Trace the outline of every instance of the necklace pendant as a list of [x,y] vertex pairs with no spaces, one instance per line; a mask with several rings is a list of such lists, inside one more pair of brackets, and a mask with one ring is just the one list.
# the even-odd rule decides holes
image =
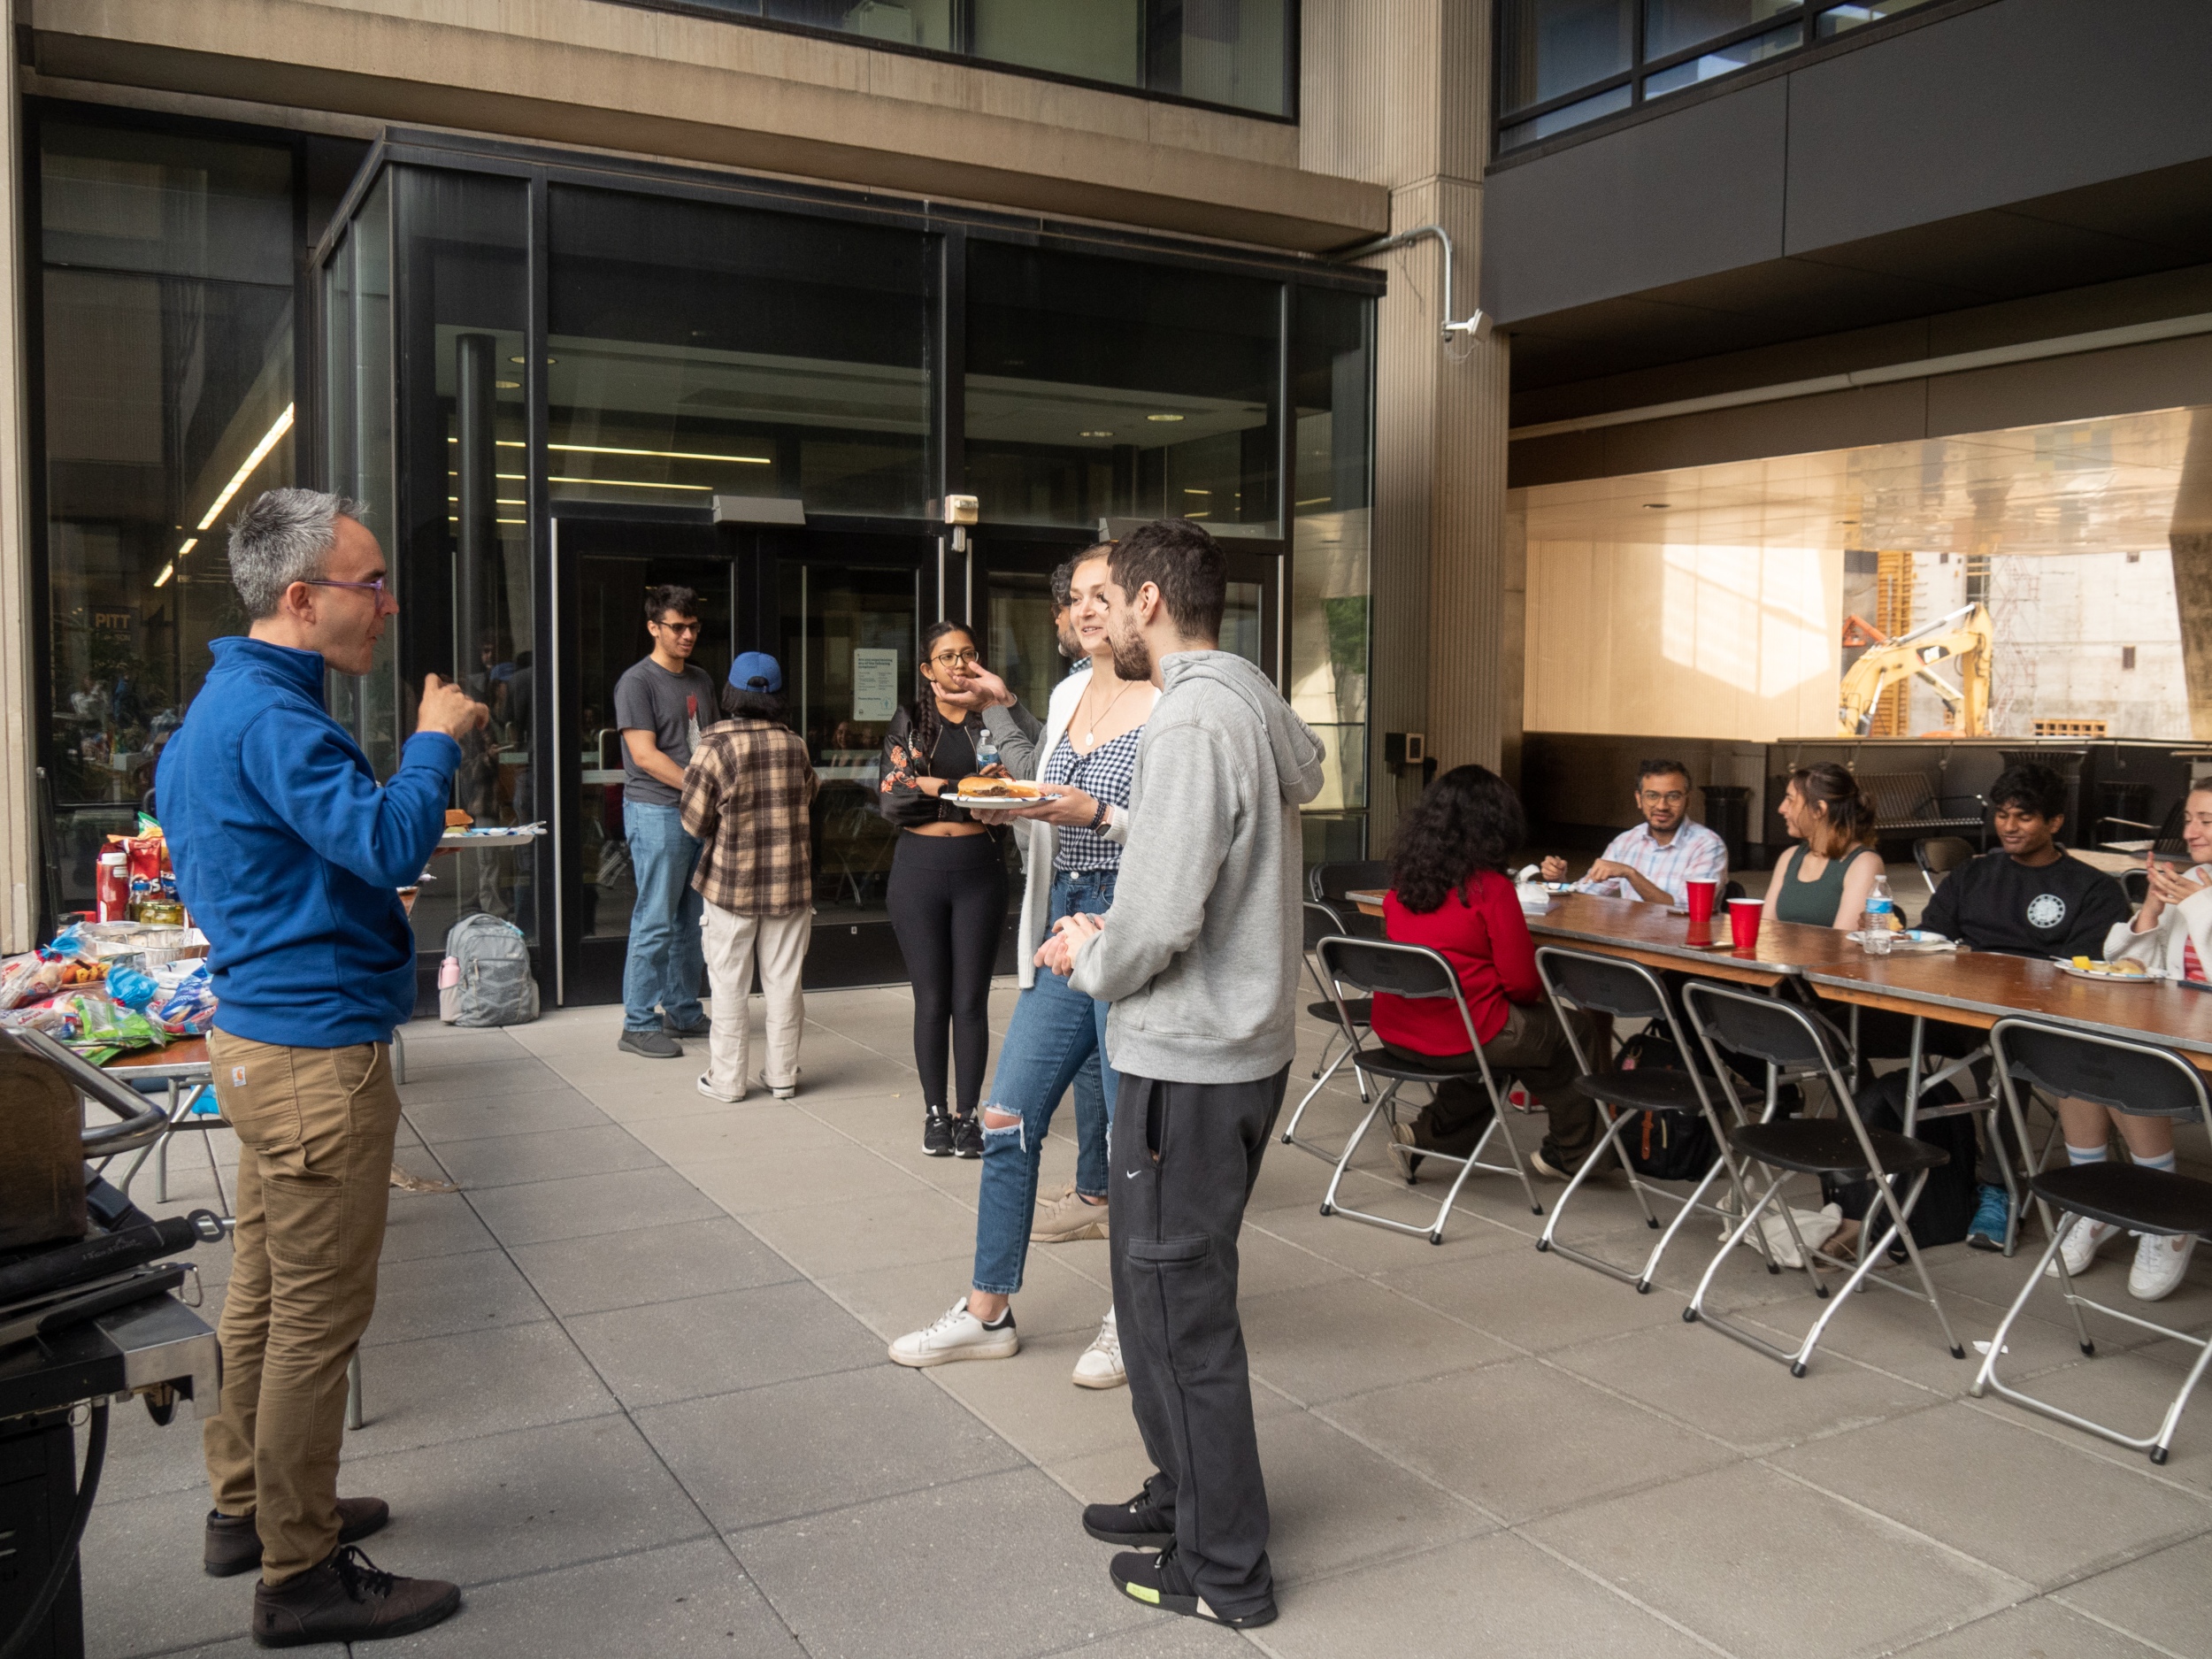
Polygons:
[[1095,740],[1094,730],[1087,730],[1084,739],[1085,748],[1088,749],[1095,746]]

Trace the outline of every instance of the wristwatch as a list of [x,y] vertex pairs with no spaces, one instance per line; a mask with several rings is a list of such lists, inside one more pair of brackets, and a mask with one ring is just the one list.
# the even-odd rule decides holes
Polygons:
[[1111,806],[1102,800],[1097,803],[1093,818],[1087,827],[1090,833],[1098,833],[1110,819]]

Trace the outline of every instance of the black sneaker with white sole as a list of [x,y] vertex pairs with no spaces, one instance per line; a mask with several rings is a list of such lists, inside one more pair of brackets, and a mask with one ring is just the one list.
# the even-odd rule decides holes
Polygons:
[[1156,1474],[1148,1478],[1145,1487],[1136,1496],[1122,1504],[1089,1504],[1083,1512],[1083,1526],[1087,1536],[1126,1548],[1163,1548],[1173,1544],[1175,1534],[1174,1510],[1154,1502],[1155,1483],[1162,1479]]
[[953,1118],[941,1105],[926,1108],[922,1145],[925,1155],[938,1157],[952,1156],[955,1151]]
[[1271,1599],[1244,1613],[1229,1613],[1211,1607],[1194,1588],[1171,1545],[1157,1553],[1127,1552],[1115,1555],[1109,1571],[1117,1587],[1129,1598],[1162,1610],[1240,1629],[1252,1628],[1270,1624],[1277,1617],[1277,1609]]
[[955,1116],[953,1125],[953,1149],[955,1156],[962,1158],[979,1159],[982,1156],[984,1145],[983,1133],[979,1117],[976,1113],[966,1113]]

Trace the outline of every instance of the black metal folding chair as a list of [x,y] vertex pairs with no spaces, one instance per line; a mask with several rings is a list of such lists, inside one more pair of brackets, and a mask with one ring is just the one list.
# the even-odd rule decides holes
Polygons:
[[1386,937],[1382,919],[1362,913],[1348,899],[1350,892],[1387,889],[1391,884],[1388,863],[1379,860],[1328,862],[1313,866],[1308,873],[1309,897],[1334,909],[1345,923],[1338,931],[1345,936],[1379,941]]
[[[1909,1230],[1909,1220],[1932,1171],[1949,1162],[1943,1150],[1903,1134],[1869,1128],[1860,1117],[1823,1024],[1793,1004],[1709,982],[1693,982],[1684,989],[1684,1004],[1716,1075],[1724,1074],[1717,1043],[1767,1064],[1770,1101],[1774,1078],[1786,1067],[1823,1079],[1836,1107],[1834,1118],[1788,1118],[1738,1125],[1728,1133],[1735,1155],[1772,1171],[1772,1179],[1755,1200],[1709,1266],[1683,1315],[1686,1322],[1703,1322],[1804,1376],[1810,1356],[1837,1311],[1862,1285],[1875,1285],[1925,1301],[1934,1310],[1953,1357],[1965,1358]],[[1705,1300],[1719,1268],[1776,1201],[1792,1173],[1854,1181],[1870,1178],[1874,1195],[1859,1242],[1859,1259],[1836,1294],[1817,1279],[1817,1259],[1845,1264],[1807,1248],[1787,1202],[1779,1204],[1780,1217],[1816,1296],[1829,1301],[1796,1349],[1786,1352],[1709,1310]],[[1922,1288],[1869,1275],[1899,1242]],[[1875,1205],[1887,1213],[1886,1225],[1875,1237]],[[1893,1182],[1898,1179],[1910,1183],[1901,1202]]]
[[[1745,1118],[1735,1084],[1703,1075],[1659,977],[1638,963],[1548,944],[1536,950],[1537,967],[1582,1074],[1572,1086],[1601,1107],[1601,1144],[1594,1148],[1555,1202],[1536,1248],[1634,1285],[1640,1294],[1647,1294],[1659,1263],[1686,1221],[1696,1211],[1723,1217],[1732,1224],[1744,1212],[1740,1174],[1729,1153],[1727,1128],[1714,1102],[1727,1100],[1738,1124]],[[1632,1271],[1559,1241],[1559,1223],[1576,1194],[1610,1154],[1617,1160],[1651,1229],[1661,1227],[1651,1197],[1679,1207],[1641,1267]],[[1711,1132],[1718,1152],[1686,1198],[1648,1185],[1635,1169],[1620,1138],[1643,1110],[1663,1114],[1684,1127],[1701,1119]],[[1684,1059],[1684,1070],[1599,1071],[1567,1016],[1569,1007],[1622,1020],[1645,1020],[1672,1042]],[[1725,1207],[1705,1202],[1708,1190],[1725,1174],[1732,1202]]]
[[[2163,1465],[2185,1402],[2212,1362],[2212,1342],[2083,1296],[2066,1271],[2061,1247],[2072,1227],[2099,1222],[2162,1239],[2212,1235],[2212,1182],[2131,1164],[2102,1163],[2031,1172],[2027,1182],[2053,1235],[1991,1341],[1970,1392],[1978,1397],[1990,1388],[2006,1400],[2125,1447],[2147,1452],[2153,1463]],[[2124,1323],[2196,1348],[2199,1354],[2153,1435],[2137,1438],[2006,1385],[1994,1373],[2008,1335],[2053,1262],[2085,1356],[2095,1351],[2080,1311],[2085,1306]],[[1991,1033],[2001,1084],[2024,1145],[2025,1128],[2017,1101],[2022,1086],[2031,1083],[2055,1095],[2080,1099],[2135,1115],[2197,1122],[2212,1133],[2212,1102],[2196,1069],[2168,1049],[2024,1019],[2000,1020]],[[2054,1226],[2053,1210],[2064,1213]]]
[[[1329,904],[1310,901],[1304,902],[1304,960],[1320,999],[1308,1005],[1307,1013],[1329,1024],[1332,1033],[1312,1075],[1315,1081],[1299,1102],[1281,1133],[1281,1142],[1332,1164],[1335,1155],[1294,1138],[1303,1112],[1353,1054],[1367,1033],[1371,1014],[1371,998],[1355,998],[1345,1004],[1352,1029],[1349,1037],[1338,1021],[1337,1006],[1314,954],[1321,940],[1333,936],[1349,936],[1339,914]],[[1364,1076],[1356,1070],[1355,1075],[1363,1105],[1371,1101]],[[1340,1040],[1347,1044],[1340,1052],[1336,1048]]]
[[[1317,950],[1324,979],[1352,1052],[1348,1057],[1359,1072],[1387,1081],[1339,1156],[1320,1210],[1404,1232],[1425,1234],[1439,1245],[1453,1203],[1471,1174],[1479,1169],[1517,1177],[1534,1214],[1543,1214],[1506,1120],[1505,1103],[1489,1068],[1450,962],[1435,950],[1416,946],[1333,936],[1320,940]],[[1338,1202],[1344,1174],[1363,1138],[1379,1116],[1395,1127],[1399,1091],[1407,1082],[1435,1086],[1466,1077],[1479,1077],[1493,1106],[1491,1121],[1466,1156],[1422,1150],[1421,1158],[1461,1167],[1432,1225],[1423,1226],[1352,1209]],[[1466,1054],[1412,1062],[1378,1045],[1362,1044],[1353,1028],[1350,1002],[1384,993],[1410,1000],[1451,999],[1459,1014],[1469,1048]],[[1483,1163],[1481,1156],[1494,1135],[1505,1141],[1509,1164]]]

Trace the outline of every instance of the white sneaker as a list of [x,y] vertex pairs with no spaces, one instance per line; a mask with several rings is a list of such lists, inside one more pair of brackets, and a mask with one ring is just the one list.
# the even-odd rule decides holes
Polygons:
[[[2098,1250],[2120,1233],[2117,1227],[2084,1218],[2076,1223],[2062,1245],[2061,1255],[2068,1276],[2079,1276],[2089,1269]],[[2059,1262],[2055,1262],[2045,1271],[2047,1277],[2058,1278]]]
[[1010,1309],[1002,1325],[992,1329],[969,1312],[965,1296],[927,1328],[903,1336],[888,1345],[888,1356],[894,1363],[914,1368],[926,1368],[956,1361],[1008,1359],[1018,1352],[1019,1341]]
[[793,1079],[789,1083],[780,1085],[771,1082],[764,1073],[757,1079],[772,1098],[781,1101],[788,1101],[795,1097],[798,1089],[798,1071],[795,1070]]
[[745,1092],[741,1089],[735,1094],[727,1093],[714,1086],[709,1074],[701,1074],[697,1079],[696,1086],[698,1092],[709,1098],[727,1103],[738,1103],[745,1098]]
[[2172,1239],[2146,1233],[2140,1237],[2128,1282],[2129,1294],[2140,1301],[2155,1302],[2171,1294],[2182,1283],[2196,1242],[2195,1234]]
[[1079,1359],[1071,1378],[1077,1386],[1095,1389],[1109,1389],[1126,1385],[1127,1378],[1121,1353],[1116,1311],[1110,1307],[1094,1341]]

